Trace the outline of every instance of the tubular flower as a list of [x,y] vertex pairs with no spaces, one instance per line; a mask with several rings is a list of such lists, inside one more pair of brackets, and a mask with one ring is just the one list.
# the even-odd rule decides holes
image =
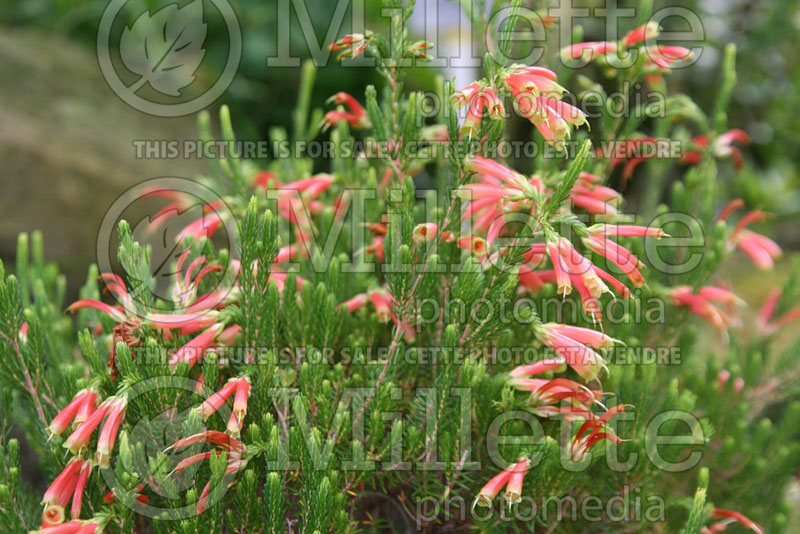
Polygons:
[[578,59],[589,62],[600,56],[616,52],[618,48],[617,43],[613,42],[602,41],[600,42],[586,42],[578,43],[562,48],[561,53],[561,57],[562,61],[567,62]]
[[586,412],[587,419],[579,428],[572,440],[570,446],[571,454],[574,461],[579,462],[584,458],[589,449],[599,442],[605,439],[616,444],[620,444],[623,440],[606,427],[608,421],[616,415],[624,411],[629,405],[620,404],[609,409],[599,417],[590,412]]
[[649,22],[636,28],[629,32],[622,38],[621,42],[624,46],[629,47],[657,37],[660,33],[660,29],[657,22]]
[[185,192],[166,188],[154,187],[150,187],[139,190],[143,197],[157,197],[166,199],[172,201],[162,208],[154,215],[150,219],[147,226],[147,231],[151,233],[155,232],[159,228],[168,220],[193,209],[200,208],[202,214],[207,214],[215,212],[223,207],[223,201],[199,202],[197,197]]
[[[555,282],[557,286],[557,292],[562,295],[569,294],[574,286],[581,298],[584,309],[592,318],[595,323],[602,320],[598,299],[602,293],[610,291],[608,284],[623,298],[628,298],[630,294],[629,290],[620,282],[608,273],[593,264],[583,256],[564,238],[558,238],[546,243],[534,243],[525,257],[525,261],[530,261],[534,257],[547,254],[553,266],[553,271],[542,271],[540,275],[531,282],[536,287],[542,283],[549,282]],[[531,277],[531,272],[521,269],[521,273],[525,272],[526,277]]]
[[99,435],[97,445],[96,457],[98,465],[102,468],[108,468],[111,455],[119,429],[124,419],[127,402],[124,397],[116,397],[111,403],[108,415]]
[[61,472],[53,481],[45,492],[41,501],[46,507],[57,506],[61,507],[61,514],[63,522],[63,509],[68,503],[76,487],[81,471],[84,466],[84,460],[79,457],[73,457],[67,464]]
[[597,224],[588,229],[589,233],[588,237],[583,238],[584,245],[591,250],[601,255],[616,266],[624,274],[628,277],[635,287],[640,287],[644,285],[644,279],[640,271],[643,265],[633,253],[610,239],[610,237],[648,237],[659,239],[666,235],[660,228],[628,225]]
[[[144,489],[144,484],[138,484],[133,490],[136,495],[135,500],[144,504],[149,504],[149,498],[145,495],[141,494]],[[116,488],[106,493],[103,499],[103,503],[108,505],[114,503],[116,500]]]
[[621,195],[616,191],[608,187],[596,184],[599,178],[583,171],[570,192],[570,199],[573,206],[581,208],[592,214],[602,214],[613,215],[618,213],[614,203],[621,201]]
[[[725,331],[729,325],[735,323],[735,306],[741,304],[742,300],[727,289],[711,286],[703,286],[694,294],[690,286],[677,286],[670,291],[670,297],[674,304],[688,307],[690,312],[708,321],[719,331]],[[715,302],[727,306],[725,311],[714,305]]]
[[537,336],[543,344],[553,349],[557,355],[561,358],[587,382],[596,379],[601,370],[607,370],[604,360],[593,348],[598,349],[609,347],[614,343],[614,339],[602,333],[588,328],[562,325],[555,323],[547,323],[538,327],[536,331]]
[[250,389],[250,381],[248,377],[241,377],[238,382],[234,396],[233,410],[229,418],[227,429],[230,435],[239,436],[243,422],[247,412],[247,407]]
[[573,405],[586,410],[594,403],[599,401],[602,396],[602,391],[593,391],[578,383],[571,380],[561,378],[551,379],[545,379],[527,378],[548,371],[561,371],[566,365],[565,359],[559,357],[542,360],[531,364],[519,366],[511,371],[509,384],[517,389],[530,392],[529,406],[532,412],[541,417],[549,417],[559,414],[571,415],[572,409],[565,410],[554,405],[564,400],[569,400]]
[[509,478],[504,496],[510,507],[521,500],[522,490],[524,477],[530,466],[530,461],[527,457],[519,460],[512,470],[511,476]]
[[218,411],[221,406],[236,392],[239,381],[237,378],[232,378],[218,391],[214,393],[202,403],[200,409],[202,417],[206,419]]
[[463,124],[461,128],[462,133],[470,136],[475,134],[478,130],[484,114],[488,114],[489,118],[493,120],[499,120],[505,118],[505,111],[502,100],[491,87],[485,87],[481,82],[474,82],[454,95],[453,100],[457,108],[466,107],[467,113]]
[[339,60],[358,57],[365,51],[371,42],[373,35],[371,31],[367,30],[364,34],[357,33],[348,35],[338,40],[329,46],[330,51],[342,51],[336,58]]
[[514,65],[505,72],[504,83],[515,99],[517,107],[521,114],[530,120],[543,136],[548,143],[556,147],[562,146],[565,139],[570,136],[571,126],[578,127],[586,122],[586,116],[581,110],[558,100],[565,90],[557,83],[555,74],[550,70],[540,67],[531,67],[520,65]]
[[[216,431],[206,431],[180,440],[167,449],[167,451],[178,451],[190,445],[198,443],[208,443],[219,445],[229,453],[229,460],[225,473],[226,477],[237,472],[246,466],[246,460],[242,459],[247,450],[245,444],[237,439],[224,433]],[[202,453],[194,455],[179,462],[173,471],[175,473],[195,463],[209,459],[214,454],[219,454],[223,451],[210,451],[206,453]],[[197,514],[203,513],[207,507],[210,490],[210,480],[203,489],[196,505]]]
[[594,299],[599,298],[604,292],[611,292],[595,270],[593,264],[576,250],[569,241],[561,237],[557,241],[558,250],[570,274],[579,277],[583,285]]
[[412,239],[418,243],[435,239],[439,233],[439,229],[437,223],[422,223],[415,227],[412,233]]
[[[729,250],[737,248],[746,254],[759,269],[768,270],[774,268],[774,261],[782,256],[782,250],[779,245],[767,237],[745,228],[752,223],[762,221],[766,218],[766,214],[759,210],[746,213],[739,221],[734,228],[728,239],[728,246]],[[744,205],[742,199],[735,199],[726,205],[718,219],[724,221],[735,211]]]
[[392,297],[388,292],[381,290],[369,292],[368,296],[374,308],[379,321],[382,323],[387,323],[393,318],[393,314],[391,310],[391,305],[394,299]]
[[800,320],[800,308],[795,308],[788,311],[776,318],[774,316],[778,306],[778,302],[783,292],[779,289],[773,289],[768,296],[761,308],[756,321],[757,328],[762,335],[769,335],[774,333],[780,328],[794,321]]
[[644,278],[640,271],[644,266],[635,255],[622,246],[600,234],[594,233],[587,238],[583,238],[583,242],[585,246],[594,252],[604,257],[618,268],[623,274],[629,278],[634,287],[642,287],[645,283]]
[[365,293],[361,293],[346,301],[340,304],[339,306],[347,309],[351,313],[365,306],[370,301],[369,296]]
[[167,451],[173,451],[177,452],[191,445],[199,443],[208,443],[217,445],[230,452],[231,456],[239,457],[246,451],[246,447],[244,443],[222,432],[216,431],[205,431],[179,440],[167,449]]
[[538,293],[545,283],[551,282],[555,283],[555,276],[553,270],[535,270],[527,265],[524,264],[520,266],[518,273],[518,278],[521,288],[534,295]]
[[558,243],[556,242],[548,242],[545,246],[546,252],[550,259],[552,264],[557,286],[557,292],[563,296],[571,293],[572,287],[571,281],[569,275],[569,269],[566,263],[560,253]]
[[73,520],[80,519],[83,495],[87,483],[92,471],[93,465],[92,461],[85,461],[80,470],[72,498],[71,513],[71,517]]
[[720,518],[723,520],[708,527],[703,527],[702,534],[715,534],[726,530],[728,525],[735,522],[757,534],[764,534],[764,529],[757,523],[751,520],[739,512],[718,508],[714,508],[711,515],[712,518]]
[[522,174],[507,167],[493,160],[480,156],[472,156],[465,159],[465,168],[470,171],[493,178],[497,180],[498,185],[501,183],[514,190],[524,193],[531,192],[533,188]]
[[361,129],[368,128],[370,124],[366,111],[360,103],[351,95],[345,92],[338,92],[329,99],[330,102],[346,106],[350,111],[335,110],[327,112],[323,119],[323,131],[333,126],[344,120],[354,129]]
[[[738,147],[732,145],[734,141],[745,145],[750,143],[750,139],[746,132],[740,129],[732,129],[719,136],[715,141],[713,153],[717,157],[721,158],[730,157],[733,161],[736,168],[742,169],[744,162],[741,151]],[[690,150],[683,154],[680,161],[685,164],[696,165],[702,160],[702,154],[701,150]],[[692,144],[699,149],[702,149],[708,146],[708,137],[703,135],[692,138]]]
[[173,286],[172,293],[174,300],[186,307],[197,300],[197,293],[200,282],[209,274],[213,272],[218,272],[223,270],[222,265],[210,265],[202,266],[207,262],[207,258],[202,256],[195,259],[184,269],[184,265],[191,251],[187,249],[180,256],[176,264],[175,281]]
[[[196,504],[196,511],[199,515],[206,511],[208,504],[208,499],[211,488],[211,481],[206,483]],[[229,462],[225,472],[225,477],[229,477],[245,467],[246,461],[238,459],[234,459]],[[228,486],[233,485],[233,480],[227,481]]]
[[170,368],[173,369],[182,361],[187,362],[190,368],[201,358],[212,344],[214,340],[224,329],[224,324],[220,323],[216,323],[199,335],[179,348],[171,357],[169,363]]
[[530,460],[522,457],[519,461],[509,466],[493,477],[484,485],[477,495],[473,504],[473,508],[477,505],[491,506],[494,499],[505,486],[506,490],[505,498],[509,501],[509,505],[519,501],[521,496],[522,484],[523,479],[530,465]]
[[71,423],[82,423],[94,410],[97,394],[94,389],[90,388],[79,391],[70,403],[55,416],[48,428],[52,435],[59,435],[65,431]]
[[486,254],[487,250],[487,245],[486,240],[478,236],[470,236],[457,239],[457,246],[462,249],[468,251],[477,256],[482,256]]
[[115,401],[116,397],[111,397],[102,402],[98,407],[84,422],[79,425],[65,441],[63,446],[68,449],[73,453],[76,453],[83,448],[87,446],[95,429],[97,428],[108,413],[112,405]]
[[73,520],[71,521],[54,525],[48,526],[43,525],[43,528],[37,531],[34,531],[34,534],[101,534],[105,528],[98,520],[82,521]]

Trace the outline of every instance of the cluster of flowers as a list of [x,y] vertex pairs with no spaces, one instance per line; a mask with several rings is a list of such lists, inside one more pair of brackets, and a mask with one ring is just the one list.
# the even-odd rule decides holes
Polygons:
[[692,51],[684,47],[652,44],[661,31],[657,22],[649,22],[630,31],[618,41],[582,42],[563,48],[561,52],[562,59],[567,62],[579,59],[583,61],[591,61],[611,55],[623,52],[637,46],[636,55],[644,58],[642,67],[645,78],[649,83],[654,84],[661,81],[663,74],[669,73],[676,63],[691,60],[693,56]]
[[[127,400],[124,395],[110,397],[97,405],[98,392],[91,387],[77,393],[73,399],[52,421],[49,427],[50,435],[61,435],[72,425],[74,429],[62,445],[74,455],[46,491],[41,502],[44,506],[42,517],[42,531],[54,534],[65,532],[76,532],[82,534],[94,534],[102,532],[104,524],[100,518],[87,521],[80,520],[84,491],[94,466],[105,469],[109,466],[111,454],[121,425],[124,419],[127,405]],[[94,458],[85,458],[92,436],[103,422],[96,444]],[[72,521],[65,522],[66,514],[64,509],[72,501],[70,512]]]
[[[99,310],[116,323],[106,340],[109,351],[110,377],[115,380],[118,374],[115,361],[115,345],[121,341],[133,348],[140,344],[146,329],[153,331],[166,340],[178,336],[194,336],[170,355],[169,366],[173,371],[181,362],[193,368],[211,348],[233,344],[242,327],[229,323],[230,319],[222,310],[239,299],[238,284],[227,290],[217,289],[200,294],[200,284],[206,276],[223,271],[222,266],[210,262],[202,256],[189,261],[191,252],[188,248],[178,257],[172,293],[173,303],[181,308],[181,313],[169,313],[144,310],[134,300],[121,277],[111,273],[100,275],[106,291],[115,297],[117,304],[109,304],[97,299],[80,299],[67,308],[72,312],[88,308]],[[49,534],[96,534],[101,533],[109,516],[99,516],[90,520],[80,519],[84,491],[94,466],[107,469],[117,435],[124,421],[127,399],[124,392],[106,399],[98,405],[98,391],[90,388],[80,392],[53,420],[49,429],[52,435],[61,435],[72,425],[74,429],[63,445],[75,455],[49,487],[43,499],[42,532]],[[198,407],[204,420],[217,412],[230,397],[234,397],[233,410],[228,420],[226,432],[208,431],[180,440],[167,450],[178,452],[195,443],[207,443],[219,446],[223,451],[205,452],[191,456],[178,463],[173,474],[224,451],[228,454],[227,476],[236,473],[246,465],[246,448],[239,438],[247,408],[251,381],[245,376],[230,380]],[[320,175],[286,184],[279,182],[271,172],[261,172],[254,177],[253,188],[278,190],[278,212],[295,225],[300,245],[310,235],[311,225],[307,212],[318,215],[322,208],[316,198],[332,184],[332,176]],[[195,240],[211,237],[225,222],[218,212],[220,205],[204,205],[201,218],[187,225],[178,235],[179,243],[190,237]],[[190,198],[179,192],[159,189],[143,191],[145,195],[167,198],[171,201],[150,221],[150,229],[155,230],[168,219],[194,207]],[[288,275],[278,266],[305,251],[305,247],[292,245],[280,249],[271,268],[270,279],[282,290]],[[198,514],[206,510],[210,489],[210,481],[204,488],[196,505]],[[93,433],[102,424],[97,441],[94,459],[85,459]],[[65,522],[65,508],[72,500],[71,521]],[[148,499],[141,484],[136,490],[142,503]],[[113,491],[103,500],[107,505],[114,501]],[[236,275],[242,266],[233,261],[232,269]],[[95,332],[102,336],[102,325],[98,323]],[[25,339],[26,327],[19,335]],[[203,384],[202,372],[197,378]],[[305,281],[298,277],[298,285]]]
[[515,64],[502,71],[494,81],[490,82],[483,80],[474,82],[453,95],[454,102],[457,108],[467,108],[467,113],[461,131],[463,135],[472,136],[477,133],[485,114],[492,120],[499,120],[505,118],[505,109],[501,95],[509,93],[513,96],[515,109],[534,125],[548,143],[557,147],[570,137],[571,129],[587,122],[586,116],[580,109],[560,100],[565,90],[557,81],[557,75],[552,71],[542,67]]

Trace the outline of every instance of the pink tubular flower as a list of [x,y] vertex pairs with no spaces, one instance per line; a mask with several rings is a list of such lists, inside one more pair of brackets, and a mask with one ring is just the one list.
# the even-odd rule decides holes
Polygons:
[[494,499],[500,492],[503,488],[507,486],[514,476],[514,484],[510,489],[510,495],[507,487],[506,498],[512,497],[513,501],[510,504],[519,500],[521,494],[522,484],[522,480],[531,462],[526,458],[521,458],[519,461],[509,466],[493,477],[484,485],[477,495],[473,504],[473,508],[477,505],[491,506]]
[[95,410],[97,406],[97,391],[92,388],[89,388],[84,396],[84,400],[79,407],[72,424],[77,425],[86,420]]
[[604,224],[596,224],[588,228],[589,234],[599,234],[607,236],[622,237],[650,237],[659,239],[667,235],[661,228],[632,225]]
[[493,160],[480,156],[472,156],[465,159],[465,168],[470,171],[496,179],[504,183],[509,187],[515,190],[523,192],[531,191],[532,187],[523,175]]
[[[767,237],[745,228],[755,222],[763,221],[767,215],[762,211],[756,210],[746,213],[737,223],[729,237],[728,244],[729,249],[737,248],[746,254],[759,269],[768,270],[774,268],[774,261],[782,256],[782,251],[779,245]],[[725,206],[718,219],[724,221],[735,211],[745,204],[741,199],[734,199]]]
[[332,51],[341,51],[337,58],[339,60],[357,57],[364,53],[370,43],[373,36],[372,32],[367,30],[364,34],[356,33],[348,35],[331,44],[328,48]]
[[690,312],[701,317],[709,322],[720,331],[724,331],[735,319],[729,314],[717,307],[712,303],[717,302],[731,306],[742,302],[734,294],[724,289],[712,286],[706,286],[699,289],[697,293],[693,293],[690,286],[677,286],[670,291],[670,297],[675,305],[688,307]]
[[601,42],[586,42],[578,43],[562,48],[561,53],[561,57],[564,62],[577,59],[581,59],[585,61],[591,61],[598,57],[608,54],[617,52],[617,43],[603,41]]
[[368,295],[378,317],[379,322],[386,323],[390,321],[393,316],[391,309],[391,304],[393,300],[392,296],[387,292],[382,290],[370,291]]
[[189,224],[180,231],[176,238],[176,242],[180,243],[189,237],[193,237],[194,241],[198,242],[203,238],[209,239],[222,227],[224,222],[220,214],[215,211],[213,212],[204,214],[201,218]]
[[[545,418],[561,415],[570,420],[584,417],[582,413],[602,398],[603,392],[599,390],[592,390],[572,380],[562,378],[550,379],[529,379],[521,378],[512,380],[509,384],[519,390],[529,391],[531,396],[528,401],[528,409],[535,415]],[[562,401],[570,401],[570,406],[555,406]]]
[[487,249],[487,245],[486,240],[478,236],[469,236],[460,238],[457,241],[457,246],[462,249],[470,252],[478,256],[486,255]]
[[96,457],[98,465],[102,468],[108,468],[111,455],[119,429],[124,419],[127,402],[124,397],[118,397],[113,400],[109,410],[108,416],[99,435],[97,445]]
[[537,362],[516,367],[510,373],[511,378],[520,378],[527,377],[543,373],[549,371],[562,369],[566,363],[564,359],[560,357],[541,360]]
[[595,270],[593,264],[576,250],[569,241],[563,238],[559,238],[557,242],[559,252],[570,274],[580,277],[583,285],[594,299],[598,298],[604,293],[610,291],[601,278]]
[[370,126],[366,110],[361,105],[352,95],[344,92],[339,92],[330,98],[329,102],[346,105],[349,111],[334,110],[326,113],[323,119],[323,131],[324,131],[344,120],[354,129],[364,129]]
[[521,500],[523,481],[525,475],[530,465],[530,460],[527,458],[522,458],[516,463],[512,469],[512,473],[509,478],[504,496],[510,508],[513,504]]
[[94,464],[90,461],[86,461],[79,472],[75,488],[72,496],[71,517],[73,520],[80,519],[80,515],[82,507],[83,494]]
[[579,462],[584,458],[589,449],[597,443],[605,439],[617,444],[621,443],[623,440],[606,428],[607,422],[617,414],[623,412],[628,405],[620,404],[611,408],[599,417],[589,412],[585,414],[591,416],[580,426],[571,443],[571,453],[574,461]]
[[369,296],[365,293],[361,293],[346,301],[340,304],[339,306],[347,309],[351,313],[358,309],[363,307],[370,301]]
[[215,337],[221,333],[224,328],[224,324],[220,323],[216,323],[199,335],[178,349],[172,356],[169,363],[170,368],[173,369],[182,361],[186,361],[190,368],[200,359],[213,342]]
[[546,323],[537,329],[537,335],[543,344],[553,349],[556,353],[560,357],[587,382],[596,379],[601,370],[608,370],[602,357],[590,347],[597,348],[603,348],[613,343],[613,339],[591,329],[578,327],[569,327],[555,323]]
[[71,521],[49,526],[43,526],[42,530],[36,531],[39,534],[102,534],[103,528],[99,523],[94,520],[90,521],[80,521],[74,520]]
[[41,501],[46,507],[55,506],[61,506],[63,515],[63,509],[69,501],[73,494],[81,471],[84,465],[84,460],[79,457],[75,457],[70,460],[62,471],[53,481],[45,492]]
[[493,120],[499,120],[505,118],[505,110],[502,100],[491,87],[484,87],[478,82],[474,82],[470,86],[459,92],[454,95],[455,104],[460,107],[463,103],[467,103],[467,114],[461,129],[462,133],[471,136],[478,132],[479,127],[485,113]]
[[240,426],[247,412],[247,408],[250,389],[251,386],[249,378],[245,376],[239,379],[234,398],[232,417],[235,416]]
[[59,435],[65,431],[77,416],[80,409],[86,402],[89,395],[92,390],[85,389],[78,392],[70,403],[57,414],[49,425],[48,429],[52,435]]
[[762,335],[769,335],[774,333],[780,328],[791,322],[800,320],[800,308],[795,308],[783,313],[780,317],[776,318],[774,316],[777,309],[778,302],[782,294],[782,290],[776,288],[771,291],[761,308],[756,321],[757,328]]
[[67,310],[73,313],[81,309],[88,308],[94,308],[104,313],[110,317],[116,322],[123,322],[125,319],[125,315],[119,306],[114,306],[107,304],[95,299],[80,299],[69,306]]
[[640,26],[629,32],[622,38],[621,42],[627,47],[652,39],[658,36],[661,31],[657,22],[649,22]]
[[528,266],[523,264],[520,267],[518,274],[518,279],[522,288],[532,294],[537,294],[544,284],[550,282],[555,282],[555,276],[553,270],[535,270]]
[[634,254],[623,247],[599,234],[590,234],[589,238],[584,238],[583,242],[585,246],[594,252],[604,257],[610,262],[614,264],[624,274],[628,277],[635,287],[642,287],[645,283],[644,278],[639,269],[643,267],[643,265]]
[[[204,487],[196,504],[196,511],[199,515],[206,511],[208,504],[208,499],[210,492],[210,480]],[[226,476],[232,475],[245,467],[246,462],[238,459],[234,459],[229,462],[225,472]]]
[[577,127],[586,122],[586,116],[579,109],[558,100],[565,90],[556,80],[556,76],[552,71],[539,67],[529,67],[521,65],[512,65],[503,76],[504,83],[515,99],[518,110],[531,121],[549,144],[558,147],[562,146],[565,139],[570,136],[570,126]]
[[558,243],[556,242],[548,242],[546,245],[546,252],[550,259],[552,264],[557,286],[557,292],[563,296],[565,296],[572,292],[572,287],[571,280],[569,276],[569,269],[560,253]]
[[98,427],[110,409],[115,397],[111,397],[103,402],[84,422],[79,425],[65,441],[63,446],[68,449],[73,453],[77,453],[81,449],[87,446],[95,429]]
[[66,518],[64,508],[57,505],[51,505],[53,506],[48,506],[43,510],[41,518],[41,524],[43,528],[50,528],[63,523]]
[[465,107],[472,101],[473,97],[479,94],[483,87],[481,83],[477,81],[475,81],[459,91],[455,92],[452,97],[452,100],[455,106],[460,109]]
[[435,239],[439,233],[438,224],[429,222],[420,224],[415,227],[412,234],[412,239],[418,243]]
[[216,431],[205,431],[179,440],[166,450],[179,451],[191,445],[198,443],[209,443],[220,446],[224,449],[230,451],[231,455],[235,455],[240,456],[246,450],[246,446],[240,441],[222,432]]
[[237,390],[239,379],[233,378],[228,381],[219,391],[214,393],[207,399],[203,402],[200,409],[202,417],[206,419],[215,413]]
[[704,527],[704,533],[713,534],[724,531],[729,523],[736,522],[757,534],[764,534],[764,529],[757,523],[751,520],[739,512],[718,508],[714,508],[711,515],[714,518],[722,518],[723,520],[709,527]]
[[570,192],[570,198],[573,205],[581,208],[592,214],[608,214],[612,215],[617,213],[617,209],[611,202],[617,202],[621,199],[621,195],[613,189],[601,185],[591,184],[581,179],[580,178]]

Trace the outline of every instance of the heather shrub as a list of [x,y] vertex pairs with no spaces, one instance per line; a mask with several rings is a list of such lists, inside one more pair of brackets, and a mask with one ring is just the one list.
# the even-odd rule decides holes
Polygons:
[[[583,42],[577,30],[568,46],[548,47],[536,65],[518,62],[513,30],[533,16],[515,0],[484,53],[482,76],[462,88],[440,77],[430,92],[404,91],[404,78],[431,58],[431,43],[409,39],[406,25],[414,5],[385,0],[392,13],[391,35],[370,31],[341,37],[331,47],[341,61],[371,57],[383,81],[359,94],[335,93],[327,103],[312,101],[315,66],[305,63],[291,130],[273,129],[274,156],[265,166],[243,153],[227,108],[197,116],[200,137],[223,149],[206,177],[152,180],[136,187],[133,196],[159,205],[144,221],[115,219],[107,236],[114,250],[106,265],[92,265],[77,302],[65,302],[65,280],[44,257],[41,234],[20,235],[15,266],[0,266],[0,423],[0,515],[5,532],[136,532],[657,532],[791,532],[788,488],[800,463],[797,346],[789,325],[798,319],[796,272],[780,285],[765,277],[783,253],[769,236],[768,213],[735,197],[731,177],[747,164],[748,134],[729,123],[726,111],[736,80],[736,48],[726,46],[712,109],[702,109],[686,95],[669,92],[671,71],[692,67],[693,49],[659,42],[659,25],[649,20],[648,4],[616,40]],[[726,263],[749,261],[747,283],[760,286],[760,308],[751,312],[725,274]],[[45,492],[34,491],[20,475],[38,461],[48,481]],[[643,192],[629,205],[625,194],[629,181]],[[524,124],[525,144],[512,136]]]

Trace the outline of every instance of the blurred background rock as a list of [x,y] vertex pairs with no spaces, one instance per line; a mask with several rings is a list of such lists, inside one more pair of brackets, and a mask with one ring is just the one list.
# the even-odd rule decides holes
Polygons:
[[[197,135],[193,116],[167,120],[143,114],[125,105],[108,87],[100,73],[95,52],[97,27],[107,0],[0,0],[0,210],[0,257],[13,262],[17,233],[38,228],[44,232],[48,257],[58,261],[68,276],[73,296],[94,257],[96,232],[104,213],[116,197],[132,185],[152,177],[170,175],[190,177],[205,170],[207,163],[197,160],[136,160],[133,141],[144,139],[194,139]],[[800,30],[800,6],[796,0],[715,0],[681,1],[655,2],[655,9],[676,4],[696,11],[704,24],[708,45],[698,65],[670,77],[670,91],[684,91],[704,109],[712,108],[721,46],[728,42],[737,43],[739,82],[734,95],[729,124],[747,131],[755,143],[745,149],[746,169],[739,174],[725,167],[736,194],[776,214],[774,222],[777,238],[788,250],[800,247],[800,233],[796,229],[799,208],[797,159],[800,154],[800,59],[795,38]],[[243,38],[243,55],[235,80],[217,103],[229,104],[238,136],[250,140],[267,139],[270,126],[290,126],[300,69],[267,67],[266,59],[277,52],[278,0],[251,2],[231,1],[238,16]],[[366,84],[381,82],[372,68],[344,69],[333,60],[318,71],[312,101],[317,105],[339,90],[361,96]],[[458,2],[439,0],[439,47],[459,46],[458,27],[467,23],[456,10]],[[331,0],[305,0],[319,42],[323,42],[338,3]],[[434,69],[415,69],[405,89],[432,89]],[[378,29],[388,26],[377,1],[366,1],[367,27]],[[292,55],[309,56],[296,15],[292,9]],[[228,38],[220,22],[209,19],[207,50],[216,49],[208,40]],[[604,2],[571,0],[574,7],[603,6]],[[350,9],[336,38],[350,32]],[[586,40],[605,38],[592,33],[592,21],[586,21]],[[154,11],[168,3],[149,1],[143,3]],[[226,59],[212,55],[208,59],[212,68]],[[541,9],[542,0],[529,0],[527,7]],[[635,1],[620,2],[619,9],[639,4]],[[449,69],[445,75],[463,79],[459,72]],[[636,177],[646,182],[645,164]],[[437,0],[418,0],[419,9]]]

